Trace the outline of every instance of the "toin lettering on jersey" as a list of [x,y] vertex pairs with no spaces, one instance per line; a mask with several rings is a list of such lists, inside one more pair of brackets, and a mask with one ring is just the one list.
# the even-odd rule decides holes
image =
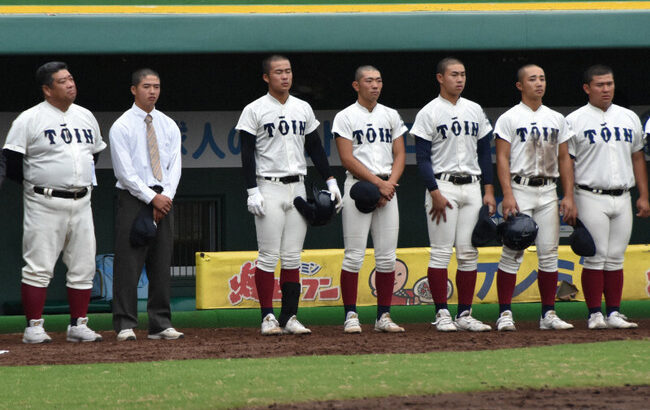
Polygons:
[[392,143],[392,134],[390,129],[380,128],[376,129],[372,127],[372,124],[367,124],[367,128],[364,130],[354,130],[352,134],[353,139],[356,139],[357,144],[361,144],[365,142],[373,143],[379,139],[378,143],[379,142]]
[[[64,129],[63,127],[60,131],[58,135],[64,143],[69,144],[74,140],[78,143],[94,144],[94,138],[93,134],[92,129],[80,129],[74,128],[72,131],[63,125]],[[55,140],[57,136],[56,131],[52,129],[44,130],[44,136],[50,141],[50,145],[56,144]]]
[[447,124],[443,124],[436,127],[437,131],[439,132],[443,139],[447,139],[450,133],[454,135],[454,136],[458,136],[462,133],[468,136],[470,135],[475,137],[478,136],[479,130],[479,123],[471,121],[459,121],[457,117],[451,117],[453,121],[449,127]]
[[549,142],[553,144],[557,144],[559,132],[559,129],[555,128],[539,126],[534,122],[532,122],[530,128],[525,127],[517,128],[516,133],[520,138],[521,142],[525,142],[527,139],[531,139],[536,142],[540,141],[540,138],[544,142]]
[[277,118],[280,120],[277,125],[277,128],[275,123],[267,123],[263,125],[264,130],[266,131],[269,138],[274,138],[274,132],[277,131],[283,136],[284,136],[291,132],[295,135],[299,135],[304,136],[306,127],[306,121],[288,120],[283,115]]
[[589,139],[589,144],[595,144],[596,138],[600,137],[605,143],[609,143],[613,137],[613,141],[622,141],[632,143],[633,135],[633,130],[629,128],[612,127],[613,131],[608,127],[606,123],[603,123],[600,130],[590,129],[584,131],[584,137]]

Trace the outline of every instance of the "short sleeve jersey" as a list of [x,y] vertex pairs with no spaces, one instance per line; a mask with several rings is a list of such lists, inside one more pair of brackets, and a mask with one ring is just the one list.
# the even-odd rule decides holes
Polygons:
[[412,135],[419,137],[432,143],[431,152],[431,162],[435,172],[481,175],[477,153],[477,141],[486,136],[492,131],[492,127],[483,110],[479,105],[462,97],[454,104],[439,95],[420,110],[410,131]]
[[94,176],[94,164],[93,155],[103,150],[107,146],[102,138],[97,121],[90,111],[73,103],[65,113],[44,100],[39,104],[23,112],[14,120],[8,134],[4,148],[23,154],[23,174],[25,180],[35,186],[66,190],[90,186]]
[[371,112],[357,101],[335,115],[331,132],[353,142],[353,155],[358,160],[373,174],[387,176],[391,174],[393,161],[393,146],[394,140],[400,137],[408,130],[397,111],[378,103]]
[[304,153],[305,136],[316,130],[320,123],[316,119],[313,111],[308,103],[290,95],[283,105],[268,93],[245,107],[235,128],[240,131],[244,131],[256,136],[255,156],[256,164],[256,175],[264,177],[281,177],[291,175],[306,175],[306,163]]
[[624,188],[629,189],[635,185],[635,181],[631,158],[632,153],[643,149],[643,136],[642,127],[639,117],[631,110],[612,104],[605,112],[589,103],[568,115],[567,120],[575,133],[569,144],[569,153],[575,157],[575,183],[597,189],[617,189]]
[[557,178],[559,174],[558,163],[558,149],[559,145],[569,140],[574,134],[563,115],[543,105],[535,111],[522,102],[500,115],[495,125],[494,136],[511,143],[510,164],[511,174],[527,177],[536,177],[536,176]]

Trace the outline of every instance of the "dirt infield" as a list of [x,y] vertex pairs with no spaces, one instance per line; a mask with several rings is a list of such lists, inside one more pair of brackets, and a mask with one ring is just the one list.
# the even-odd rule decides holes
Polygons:
[[[43,365],[221,358],[251,358],[316,355],[390,353],[417,353],[443,351],[470,351],[620,340],[650,340],[650,319],[638,320],[639,328],[628,330],[586,330],[586,321],[571,321],[577,328],[569,331],[540,331],[536,322],[517,322],[517,332],[455,333],[438,333],[429,323],[405,324],[406,334],[377,334],[370,325],[362,325],[363,333],[359,335],[344,335],[341,326],[312,326],[313,335],[262,337],[257,328],[181,329],[186,335],[184,339],[173,341],[147,340],[145,331],[136,330],[138,341],[117,343],[114,332],[101,332],[105,341],[97,343],[66,343],[64,333],[49,333],[53,339],[52,343],[40,345],[26,345],[21,342],[22,334],[0,334],[0,350],[10,351],[0,355],[0,366]],[[508,390],[427,396],[394,397],[377,399],[373,398],[342,401],[312,402],[271,408],[415,408],[494,408],[490,404],[498,403],[501,408],[642,408],[646,405],[645,398],[650,396],[650,386],[627,386],[618,388],[561,389],[545,390]]]

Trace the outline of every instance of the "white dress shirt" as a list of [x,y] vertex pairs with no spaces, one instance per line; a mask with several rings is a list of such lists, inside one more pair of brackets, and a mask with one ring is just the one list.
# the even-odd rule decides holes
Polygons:
[[[150,187],[158,185],[163,188],[162,194],[172,199],[174,198],[181,175],[181,137],[179,128],[173,120],[161,112],[155,109],[148,113],[141,109],[134,105],[115,121],[109,132],[111,155],[114,172],[117,179],[116,188],[127,190],[134,196],[146,203],[150,203],[156,194]],[[156,135],[162,173],[162,181],[158,181],[153,174],[150,162],[146,133],[146,127],[145,118],[147,114],[152,115],[152,122]]]

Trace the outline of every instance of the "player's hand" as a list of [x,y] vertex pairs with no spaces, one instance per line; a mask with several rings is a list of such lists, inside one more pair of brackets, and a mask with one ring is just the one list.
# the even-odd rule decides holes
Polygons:
[[335,178],[331,178],[326,181],[328,189],[331,194],[331,200],[335,202],[336,212],[339,213],[343,207],[342,196],[338,186]]
[[496,210],[496,201],[494,195],[490,193],[486,193],[483,198],[483,204],[488,206],[489,210],[489,215],[492,216],[495,214]]
[[565,196],[560,203],[559,211],[562,216],[562,220],[569,225],[574,226],[576,222],[577,214],[577,208],[575,205],[574,198]]
[[452,205],[441,193],[439,189],[430,192],[432,199],[432,206],[429,212],[431,216],[432,221],[436,220],[436,224],[439,224],[440,219],[442,216],[443,222],[446,222],[446,208],[453,209]]
[[265,216],[264,205],[264,199],[258,187],[254,187],[247,190],[248,194],[247,203],[248,211],[254,215],[260,217]]
[[507,220],[510,215],[517,215],[520,211],[518,205],[513,195],[504,196],[502,204],[502,211],[504,219]]
[[636,203],[637,208],[638,212],[637,211],[636,216],[643,218],[646,218],[650,216],[650,204],[648,200],[649,199],[645,199],[639,198]]
[[380,180],[379,184],[377,186],[380,192],[380,194],[388,200],[392,199],[396,191],[396,188],[397,184],[395,184],[389,181]]
[[379,201],[378,199],[377,208],[385,207],[384,206],[389,202],[387,201],[389,200],[384,197],[380,197]]
[[171,210],[172,204],[172,200],[168,197],[164,195],[160,194],[156,194],[152,200],[151,203],[155,209],[159,211],[164,217]]

